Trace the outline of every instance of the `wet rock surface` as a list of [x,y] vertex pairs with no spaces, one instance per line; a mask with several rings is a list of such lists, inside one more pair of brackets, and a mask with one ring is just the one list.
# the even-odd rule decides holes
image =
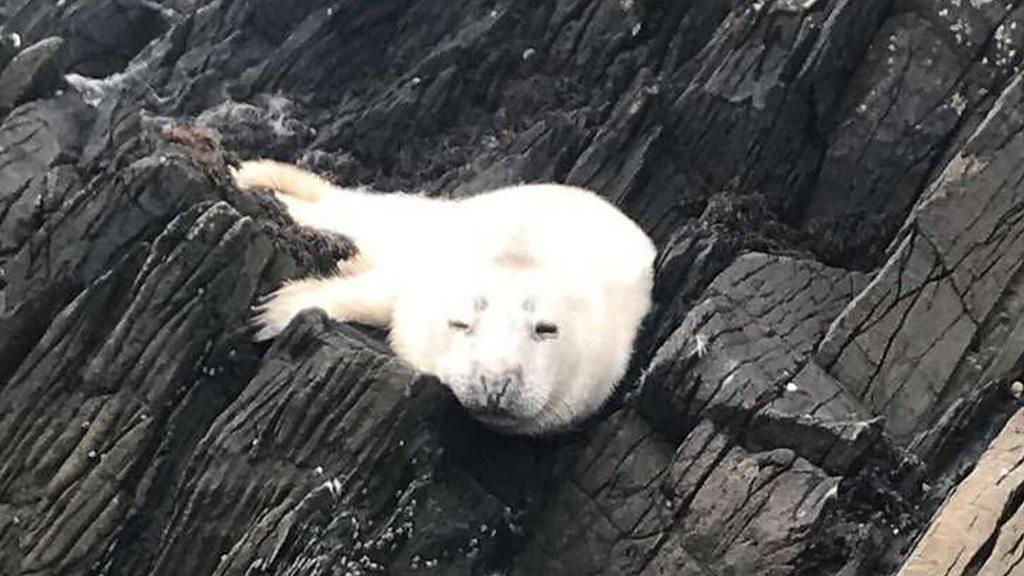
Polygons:
[[65,68],[66,53],[64,41],[58,37],[51,37],[34,44],[13,58],[4,69],[0,79],[0,110],[8,111],[16,105],[31,99],[39,94],[44,94],[60,86]]
[[[0,0],[0,77],[20,80],[0,83],[0,574],[645,574],[895,574],[936,511],[1017,408],[1024,336],[1021,261],[1024,256],[1024,6],[1017,2],[784,1],[719,2],[407,0],[149,2]],[[640,222],[660,246],[654,304],[621,391],[599,416],[564,434],[542,438],[504,437],[472,421],[438,381],[412,372],[392,356],[381,333],[331,322],[318,310],[302,314],[273,345],[251,343],[250,305],[287,278],[328,273],[357,250],[347,239],[298,228],[273,198],[232,188],[228,165],[258,155],[298,162],[339,182],[457,197],[520,181],[562,181],[594,188]],[[1001,513],[981,520],[962,544],[969,561],[912,557],[905,573],[927,566],[1013,571],[1020,501],[1017,475],[1006,473],[1008,485],[989,495]],[[988,452],[1011,464],[1022,458],[1005,439]],[[951,533],[940,517],[919,550]],[[996,480],[973,478],[957,493],[968,494]]]

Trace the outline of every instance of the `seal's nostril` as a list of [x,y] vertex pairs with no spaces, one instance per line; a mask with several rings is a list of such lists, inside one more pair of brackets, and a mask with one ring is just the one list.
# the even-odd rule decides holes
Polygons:
[[501,394],[491,393],[487,395],[487,409],[495,409],[499,408],[500,404]]
[[476,379],[479,384],[484,407],[487,411],[501,411],[503,402],[514,389],[518,382],[520,381],[516,373],[506,373],[499,376],[489,375],[479,375]]

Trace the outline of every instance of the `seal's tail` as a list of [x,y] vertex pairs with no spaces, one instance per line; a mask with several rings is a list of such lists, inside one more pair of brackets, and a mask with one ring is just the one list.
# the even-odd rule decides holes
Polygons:
[[307,202],[318,202],[337,190],[331,183],[317,175],[299,168],[295,166],[271,160],[244,161],[238,169],[232,168],[232,175],[237,186],[243,189],[262,188],[268,188],[285,195],[294,197]]

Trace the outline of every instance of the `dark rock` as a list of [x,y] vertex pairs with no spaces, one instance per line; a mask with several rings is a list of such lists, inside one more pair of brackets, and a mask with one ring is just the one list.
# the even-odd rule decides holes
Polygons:
[[66,3],[66,8],[59,13],[61,34],[68,42],[68,68],[76,73],[93,77],[103,77],[121,70],[151,41],[163,33],[169,26],[170,9],[162,7],[163,2],[148,2],[142,1],[119,3],[102,0],[78,0]]
[[[75,162],[85,143],[85,137],[94,117],[93,112],[74,95],[66,94],[55,99],[32,102],[16,110],[0,124],[0,199],[5,229],[9,229],[8,221],[13,215],[7,213],[33,179],[43,177],[52,167]],[[1,250],[6,253],[19,244],[6,235],[0,241]]]
[[1019,265],[1024,254],[1016,217],[1019,196],[1023,193],[1020,158],[1024,141],[1019,136],[1024,117],[1020,113],[1024,84],[1020,75],[995,104],[985,122],[920,201],[890,259],[871,285],[838,320],[820,346],[818,361],[869,407],[888,418],[887,429],[897,439],[929,454],[934,424],[962,393],[987,381],[997,381],[1014,376],[1022,344],[1019,333]]
[[[391,574],[415,573],[418,566],[437,564],[467,573],[487,567],[497,534],[508,534],[508,506],[516,504],[489,493],[472,471],[457,466],[448,452],[460,452],[464,434],[476,428],[444,388],[419,380],[381,346],[350,330],[336,332],[321,313],[299,317],[271,350],[249,387],[215,421],[190,462],[190,479],[176,503],[169,530],[154,565],[154,574],[209,573],[241,574],[256,563],[271,572],[286,572],[315,564]],[[503,441],[496,435],[476,432],[478,440],[498,451]],[[285,550],[273,542],[297,537],[305,543]],[[219,521],[219,510],[235,510],[229,525]],[[205,502],[219,502],[216,508],[199,505]]]
[[[598,0],[408,2],[404,0],[0,1],[0,66],[16,32],[26,45],[62,37],[68,75],[46,69],[37,44],[3,68],[9,110],[0,126],[0,574],[156,574],[841,574],[892,574],[926,522],[1016,407],[1008,391],[1024,356],[1021,219],[1023,5],[942,0],[929,6],[885,0],[648,1]],[[302,314],[271,347],[251,343],[248,307],[287,278],[328,273],[359,249],[345,238],[296,227],[271,195],[234,190],[227,167],[250,156],[296,161],[342,183],[457,197],[524,181],[562,181],[593,188],[632,215],[659,244],[654,308],[638,340],[631,369],[602,415],[550,439],[502,437],[471,420],[439,381],[412,373],[391,355],[380,332],[337,325],[315,310]],[[997,565],[981,544],[970,566]],[[993,530],[987,535],[1004,551],[1012,538]]]
[[641,385],[640,410],[672,437],[683,437],[704,418],[710,418],[746,437],[751,445],[773,448],[788,447],[818,465],[840,474],[875,438],[869,414],[844,390],[842,385],[808,360],[830,323],[867,282],[863,275],[827,268],[817,263],[755,253],[739,258],[710,284],[696,305],[654,357]]
[[254,104],[242,103],[229,101],[205,111],[197,117],[197,123],[215,130],[222,135],[221,142],[225,148],[245,157],[270,157],[284,159],[291,153],[309,143],[315,133],[314,129],[297,117],[294,104],[282,96],[263,95],[256,98]]
[[2,32],[6,34],[18,34],[23,48],[48,36],[59,35],[53,28],[54,15],[58,8],[55,1],[43,0],[18,0],[8,7],[10,16],[4,22]]
[[0,75],[0,114],[5,113],[15,106],[30,99],[48,95],[62,84],[63,80],[62,76],[66,68],[65,42],[60,37],[50,37],[30,46],[18,54],[6,67]]
[[817,180],[801,216],[813,232],[823,234],[834,247],[827,247],[829,257],[863,266],[877,260],[883,247],[876,244],[875,253],[863,250],[878,238],[891,238],[902,223],[901,215],[911,206],[944,154],[942,143],[955,136],[960,126],[976,113],[984,96],[1006,82],[1010,71],[962,57],[964,46],[976,45],[1002,25],[1003,9],[970,4],[952,12],[933,5],[923,13],[908,12],[891,18],[879,30],[840,105],[844,116],[842,127],[828,145]]
[[48,36],[61,36],[66,42],[66,64],[71,71],[88,76],[103,77],[121,70],[152,40],[167,30],[171,21],[177,18],[177,2],[142,1],[116,2],[105,0],[77,0],[73,1],[29,0],[13,8],[10,17],[0,28],[0,36],[16,32],[26,45],[37,42]]
[[22,41],[20,35],[12,33],[0,34],[0,73],[2,73],[7,64],[11,61],[21,48]]
[[67,94],[59,98],[29,103],[15,110],[0,126],[0,288],[0,333],[0,380],[8,377],[46,329],[47,324],[73,295],[75,291],[62,271],[58,271],[54,280],[38,299],[29,304],[11,298],[6,287],[12,283],[11,262],[48,218],[59,211],[66,200],[77,192],[80,181],[77,171],[67,163],[74,161],[82,146],[84,130],[92,118],[91,112],[76,96]]
[[[160,486],[151,476],[162,459],[156,449],[182,425],[200,425],[217,411],[178,410],[198,400],[222,403],[233,395],[223,384],[223,374],[245,369],[237,361],[251,356],[246,317],[261,274],[270,257],[270,243],[255,223],[222,203],[199,205],[175,219],[145,253],[128,254],[112,272],[100,277],[56,317],[49,329],[0,394],[0,428],[5,452],[0,491],[7,502],[17,503],[9,513],[20,518],[18,533],[5,536],[32,544],[17,546],[18,555],[5,557],[4,572],[35,571],[41,568],[89,563],[111,546],[136,502],[147,500],[148,490]],[[41,473],[53,478],[44,486],[30,480]],[[61,376],[74,365],[76,378]],[[46,402],[33,392],[46,389]],[[181,432],[195,441],[193,429]]]
[[822,519],[823,511],[836,497],[839,479],[828,475],[786,449],[753,452],[741,447],[708,420],[696,427],[678,447],[662,438],[634,414],[623,414],[600,425],[561,488],[556,491],[533,530],[534,538],[517,560],[515,574],[573,573],[608,574],[706,574],[711,573],[788,574],[809,541],[803,535]]

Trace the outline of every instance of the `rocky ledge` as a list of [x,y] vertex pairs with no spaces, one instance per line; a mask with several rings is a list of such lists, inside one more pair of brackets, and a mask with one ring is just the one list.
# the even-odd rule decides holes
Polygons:
[[[505,1],[317,0],[0,0],[0,573],[13,575],[334,574],[685,574],[1014,574],[1018,567],[1022,490],[1019,401],[1024,335],[1024,5],[1016,1],[770,0],[751,2],[580,0]],[[227,166],[248,157],[271,157],[304,165],[341,183],[456,197],[520,181],[563,181],[595,189],[640,222],[660,246],[654,310],[645,324],[629,375],[603,413],[568,433],[540,438],[502,436],[472,421],[439,382],[412,372],[392,356],[381,334],[306,311],[271,346],[251,342],[250,305],[285,279],[329,271],[355,249],[347,239],[296,227],[273,198],[233,188]]]

